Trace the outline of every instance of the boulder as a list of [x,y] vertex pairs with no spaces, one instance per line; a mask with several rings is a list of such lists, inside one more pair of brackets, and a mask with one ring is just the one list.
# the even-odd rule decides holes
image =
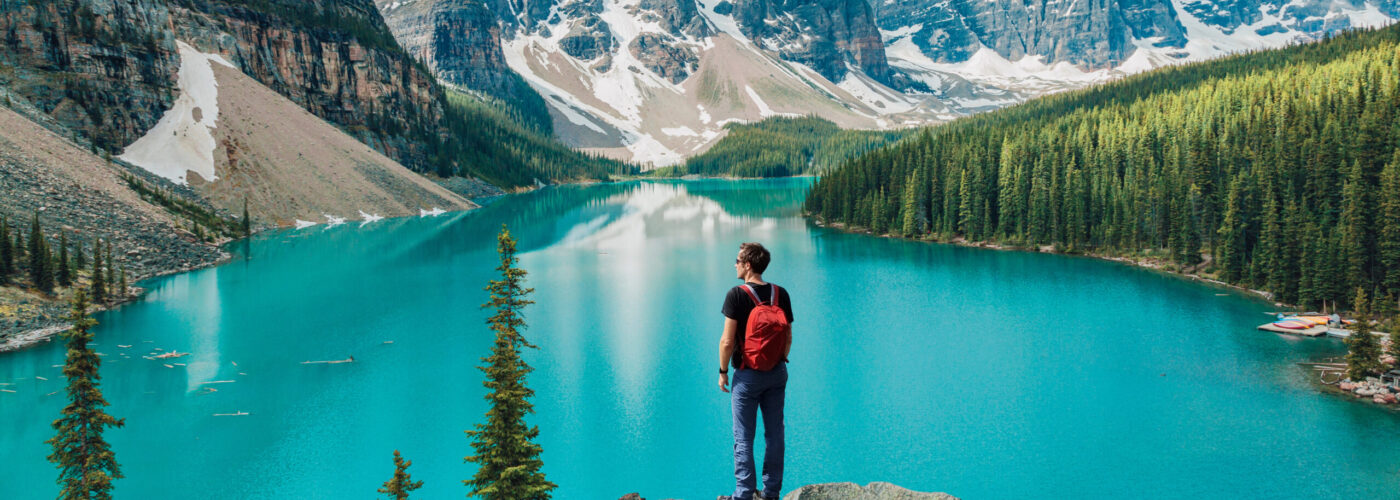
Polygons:
[[1338,386],[1341,390],[1350,392],[1356,388],[1356,384],[1349,381],[1342,381]]
[[957,498],[945,493],[929,493],[912,491],[886,482],[873,482],[863,487],[852,482],[807,485],[785,495],[784,500],[957,500]]
[[1383,396],[1379,395],[1374,395],[1372,398],[1373,402],[1377,403],[1378,404],[1385,404],[1385,401]]

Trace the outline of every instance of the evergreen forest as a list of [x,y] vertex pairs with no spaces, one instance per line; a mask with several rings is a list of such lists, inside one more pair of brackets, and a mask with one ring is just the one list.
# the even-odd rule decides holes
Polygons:
[[1170,268],[1270,292],[1277,301],[1308,306],[1347,307],[1360,287],[1392,307],[1400,294],[1400,43],[1400,25],[1382,29],[1347,32],[1324,41],[1159,70],[1090,89],[1056,95],[924,130],[916,137],[847,161],[827,174],[810,191],[805,210],[822,221],[905,237],[980,242],[1155,260]]
[[508,108],[498,105],[498,100],[449,89],[447,93],[448,112],[444,119],[446,127],[456,132],[452,138],[443,142],[443,153],[454,160],[439,165],[463,165],[466,171],[442,170],[438,175],[471,174],[503,187],[527,186],[553,180],[608,180],[611,175],[635,175],[639,171],[635,165],[572,149],[560,142],[531,128]]
[[773,117],[754,123],[729,123],[725,127],[729,133],[705,153],[690,158],[679,173],[673,170],[661,171],[666,174],[694,174],[710,176],[755,177],[780,177],[821,173],[852,157],[895,142],[910,134],[910,130],[873,131],[869,130],[842,130],[836,124],[815,116],[801,117]]

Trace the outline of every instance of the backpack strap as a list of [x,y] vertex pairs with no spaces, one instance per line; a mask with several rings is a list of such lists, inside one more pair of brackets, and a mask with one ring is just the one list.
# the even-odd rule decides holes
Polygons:
[[758,297],[755,292],[750,285],[746,284],[741,286],[750,297],[753,301],[756,306],[762,305],[762,301]]
[[780,306],[779,302],[780,294],[780,288],[775,284],[770,283],[771,289],[771,304],[775,306]]

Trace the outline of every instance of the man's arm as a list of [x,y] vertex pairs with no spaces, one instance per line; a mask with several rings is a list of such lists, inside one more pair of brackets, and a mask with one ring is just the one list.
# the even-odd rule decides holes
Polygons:
[[788,337],[784,352],[784,361],[787,361],[789,356],[792,344],[792,329],[790,324],[789,331],[789,337]]
[[[720,357],[719,369],[727,371],[730,364],[730,360],[734,350],[734,336],[738,329],[738,324],[737,320],[730,318],[726,318],[722,336],[719,345],[719,359]],[[728,375],[722,372],[719,377],[719,385],[722,391],[729,392],[728,385]]]

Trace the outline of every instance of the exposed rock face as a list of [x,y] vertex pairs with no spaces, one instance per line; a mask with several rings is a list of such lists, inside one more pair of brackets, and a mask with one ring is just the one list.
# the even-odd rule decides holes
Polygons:
[[539,29],[539,25],[547,20],[551,10],[557,2],[553,0],[488,0],[488,6],[494,12],[509,26],[522,28],[528,31],[533,32]]
[[588,15],[580,20],[571,27],[568,33],[559,42],[560,47],[564,52],[577,59],[584,61],[592,61],[606,54],[610,54],[617,45],[607,24],[595,15]]
[[1133,37],[1138,39],[1161,38],[1155,45],[1161,47],[1183,47],[1186,43],[1186,32],[1179,22],[1175,11],[1170,3],[1156,0],[1119,0],[1118,5],[1127,26],[1131,31]]
[[689,76],[694,70],[699,61],[699,57],[692,51],[672,43],[670,39],[656,33],[646,33],[640,35],[631,42],[629,49],[634,56],[648,69],[673,83],[679,83]]
[[925,55],[939,62],[958,62],[966,60],[983,45],[1014,61],[1028,55],[1045,56],[1045,62],[1067,61],[1086,67],[1104,67],[1118,64],[1135,50],[1130,30],[1120,3],[1141,3],[1137,17],[1155,22],[1164,20],[1151,16],[1164,4],[1167,15],[1171,13],[1170,4],[1148,1],[1089,0],[1066,2],[1055,0],[1031,0],[1004,2],[984,2],[976,0],[905,0],[892,3],[873,2],[883,29],[891,31],[922,25],[912,39]]
[[171,18],[162,0],[80,0],[31,2],[7,0],[0,4],[0,77],[0,84],[26,98],[66,127],[85,134],[99,148],[115,152],[151,128],[174,99],[175,74],[180,64],[174,41],[165,30]]
[[379,0],[385,20],[402,47],[410,54],[422,61],[444,80],[476,89],[500,87],[505,79],[501,73],[509,71],[500,48],[501,29],[494,14],[478,1],[468,0],[417,1],[406,4],[390,0]]
[[[323,119],[340,126],[361,141],[410,168],[421,171],[430,169],[429,145],[409,133],[414,129],[436,130],[442,114],[443,95],[433,76],[398,47],[371,0],[269,0],[261,11],[234,0],[209,0],[195,3],[201,10],[171,9],[176,36],[208,52],[218,52],[249,75]],[[338,25],[338,30],[310,24],[309,19]]]
[[[545,106],[542,98],[507,66],[502,50],[502,26],[495,13],[479,0],[422,0],[406,3],[395,0],[376,0],[385,21],[403,48],[410,54],[427,65],[437,76],[447,82],[492,96],[530,116],[530,110],[543,110]],[[536,113],[541,116],[532,116],[536,129],[548,134],[551,130],[547,114]]]
[[639,19],[646,21],[656,20],[667,33],[678,35],[687,35],[695,37],[709,36],[710,32],[707,25],[699,14],[694,0],[641,0],[638,5],[640,12]]
[[832,81],[843,80],[849,65],[880,81],[887,81],[889,73],[882,40],[876,26],[874,13],[866,0],[742,0],[734,4],[733,15],[743,33],[762,47],[778,52],[782,58],[807,65]]
[[957,498],[945,493],[933,493],[915,492],[886,482],[874,482],[862,487],[854,483],[829,483],[804,486],[787,494],[783,500],[957,500]]
[[629,43],[628,51],[648,69],[665,79],[678,84],[695,71],[699,61],[698,51],[694,46],[693,41],[712,35],[711,30],[699,13],[693,0],[641,0],[633,16],[644,22],[657,22],[665,31],[641,33]]
[[1080,66],[1093,67],[1118,64],[1135,49],[1117,2],[1113,0],[1088,0],[1065,3],[1055,0],[1031,0],[1031,1],[998,3],[1001,9],[979,9],[966,18],[966,23],[975,31],[983,34],[983,43],[1008,59],[1015,61],[1029,55],[1041,55],[1052,61],[1067,61]]
[[204,50],[219,52],[248,74],[317,115],[352,133],[355,137],[411,168],[428,170],[431,146],[422,137],[424,130],[435,130],[442,114],[443,95],[433,76],[399,48],[370,0],[269,0],[251,3],[234,0],[69,0],[49,2],[5,2],[0,9],[0,35],[5,45],[0,61],[14,77],[2,82],[71,129],[90,138],[97,146],[116,152],[146,132],[172,103],[175,78],[179,65],[174,41],[183,39]]

